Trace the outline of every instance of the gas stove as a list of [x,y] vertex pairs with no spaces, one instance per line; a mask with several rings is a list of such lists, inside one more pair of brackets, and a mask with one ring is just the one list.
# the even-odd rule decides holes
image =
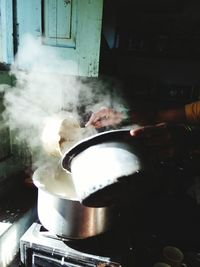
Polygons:
[[24,266],[45,267],[63,266],[72,267],[115,267],[132,266],[133,252],[130,240],[126,237],[122,237],[119,232],[109,232],[98,236],[80,240],[69,240],[55,235],[46,230],[40,223],[34,222],[21,238],[20,243],[20,258]]

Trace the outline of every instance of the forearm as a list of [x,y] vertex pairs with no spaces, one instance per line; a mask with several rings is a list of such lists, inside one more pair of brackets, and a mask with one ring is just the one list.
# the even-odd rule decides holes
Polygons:
[[144,111],[143,113],[139,112],[133,112],[130,116],[131,121],[134,123],[141,125],[151,125],[164,122],[167,123],[185,123],[186,121],[185,110],[183,106],[182,108],[170,109],[165,110],[149,111]]
[[200,123],[200,101],[198,101],[178,108],[156,111],[156,112],[151,110],[149,111],[146,110],[142,111],[135,111],[124,109],[124,111],[116,111],[109,108],[102,108],[98,111],[92,114],[89,120],[85,126],[92,126],[96,128],[99,128],[111,125],[128,125],[133,124],[144,125],[148,125],[165,122],[166,123]]
[[165,110],[158,111],[155,115],[155,119],[154,117],[156,123],[164,122],[173,123],[182,123],[186,122],[186,118],[185,109],[184,107],[180,107],[180,108]]
[[200,124],[200,101],[196,101],[188,104],[180,108],[167,110],[163,111],[159,111],[156,116],[156,118],[155,118],[157,122],[165,122],[180,123],[199,124]]

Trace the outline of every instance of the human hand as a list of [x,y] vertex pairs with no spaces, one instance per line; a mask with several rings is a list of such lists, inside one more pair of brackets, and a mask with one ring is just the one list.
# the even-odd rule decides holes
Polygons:
[[120,123],[123,119],[123,114],[120,112],[118,112],[110,108],[102,107],[100,110],[92,114],[89,120],[86,124],[85,126],[88,127],[88,126],[92,126],[96,128],[101,128],[107,126],[115,125]]

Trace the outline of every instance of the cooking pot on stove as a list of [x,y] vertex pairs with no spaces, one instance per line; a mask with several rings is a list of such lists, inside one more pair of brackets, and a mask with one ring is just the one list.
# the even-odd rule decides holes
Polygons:
[[141,144],[139,140],[131,136],[130,135],[130,129],[122,129],[118,130],[112,130],[96,134],[77,143],[63,155],[62,162],[62,166],[67,172],[71,172],[76,191],[80,201],[84,205],[92,207],[102,207],[108,206],[117,201],[126,197],[126,180],[135,179],[138,173],[148,169],[148,164],[145,146]]
[[80,203],[77,197],[71,177],[71,173],[66,173],[57,162],[54,164],[50,164],[39,168],[34,172],[33,179],[34,184],[38,187],[38,216],[42,225],[53,234],[70,239],[82,239],[101,234],[108,230],[118,219],[118,212],[115,206],[98,208],[86,207]]

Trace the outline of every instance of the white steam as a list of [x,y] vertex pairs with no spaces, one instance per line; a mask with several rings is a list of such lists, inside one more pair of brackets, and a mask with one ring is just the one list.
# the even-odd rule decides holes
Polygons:
[[[113,101],[114,97],[109,91],[113,84],[93,79],[83,78],[79,78],[67,75],[69,68],[74,68],[76,63],[72,61],[64,61],[50,49],[46,46],[42,45],[40,41],[36,40],[29,36],[26,36],[22,46],[11,69],[11,74],[16,77],[16,82],[15,86],[5,89],[5,105],[6,109],[4,113],[5,120],[11,129],[15,131],[17,138],[21,141],[26,142],[31,151],[34,156],[33,160],[36,165],[41,165],[41,159],[46,160],[46,156],[42,148],[41,137],[45,121],[49,118],[54,116],[63,110],[72,113],[76,118],[80,119],[80,107],[85,106],[84,112],[96,110],[103,106],[110,106]],[[120,100],[116,98],[115,104],[119,105]]]

